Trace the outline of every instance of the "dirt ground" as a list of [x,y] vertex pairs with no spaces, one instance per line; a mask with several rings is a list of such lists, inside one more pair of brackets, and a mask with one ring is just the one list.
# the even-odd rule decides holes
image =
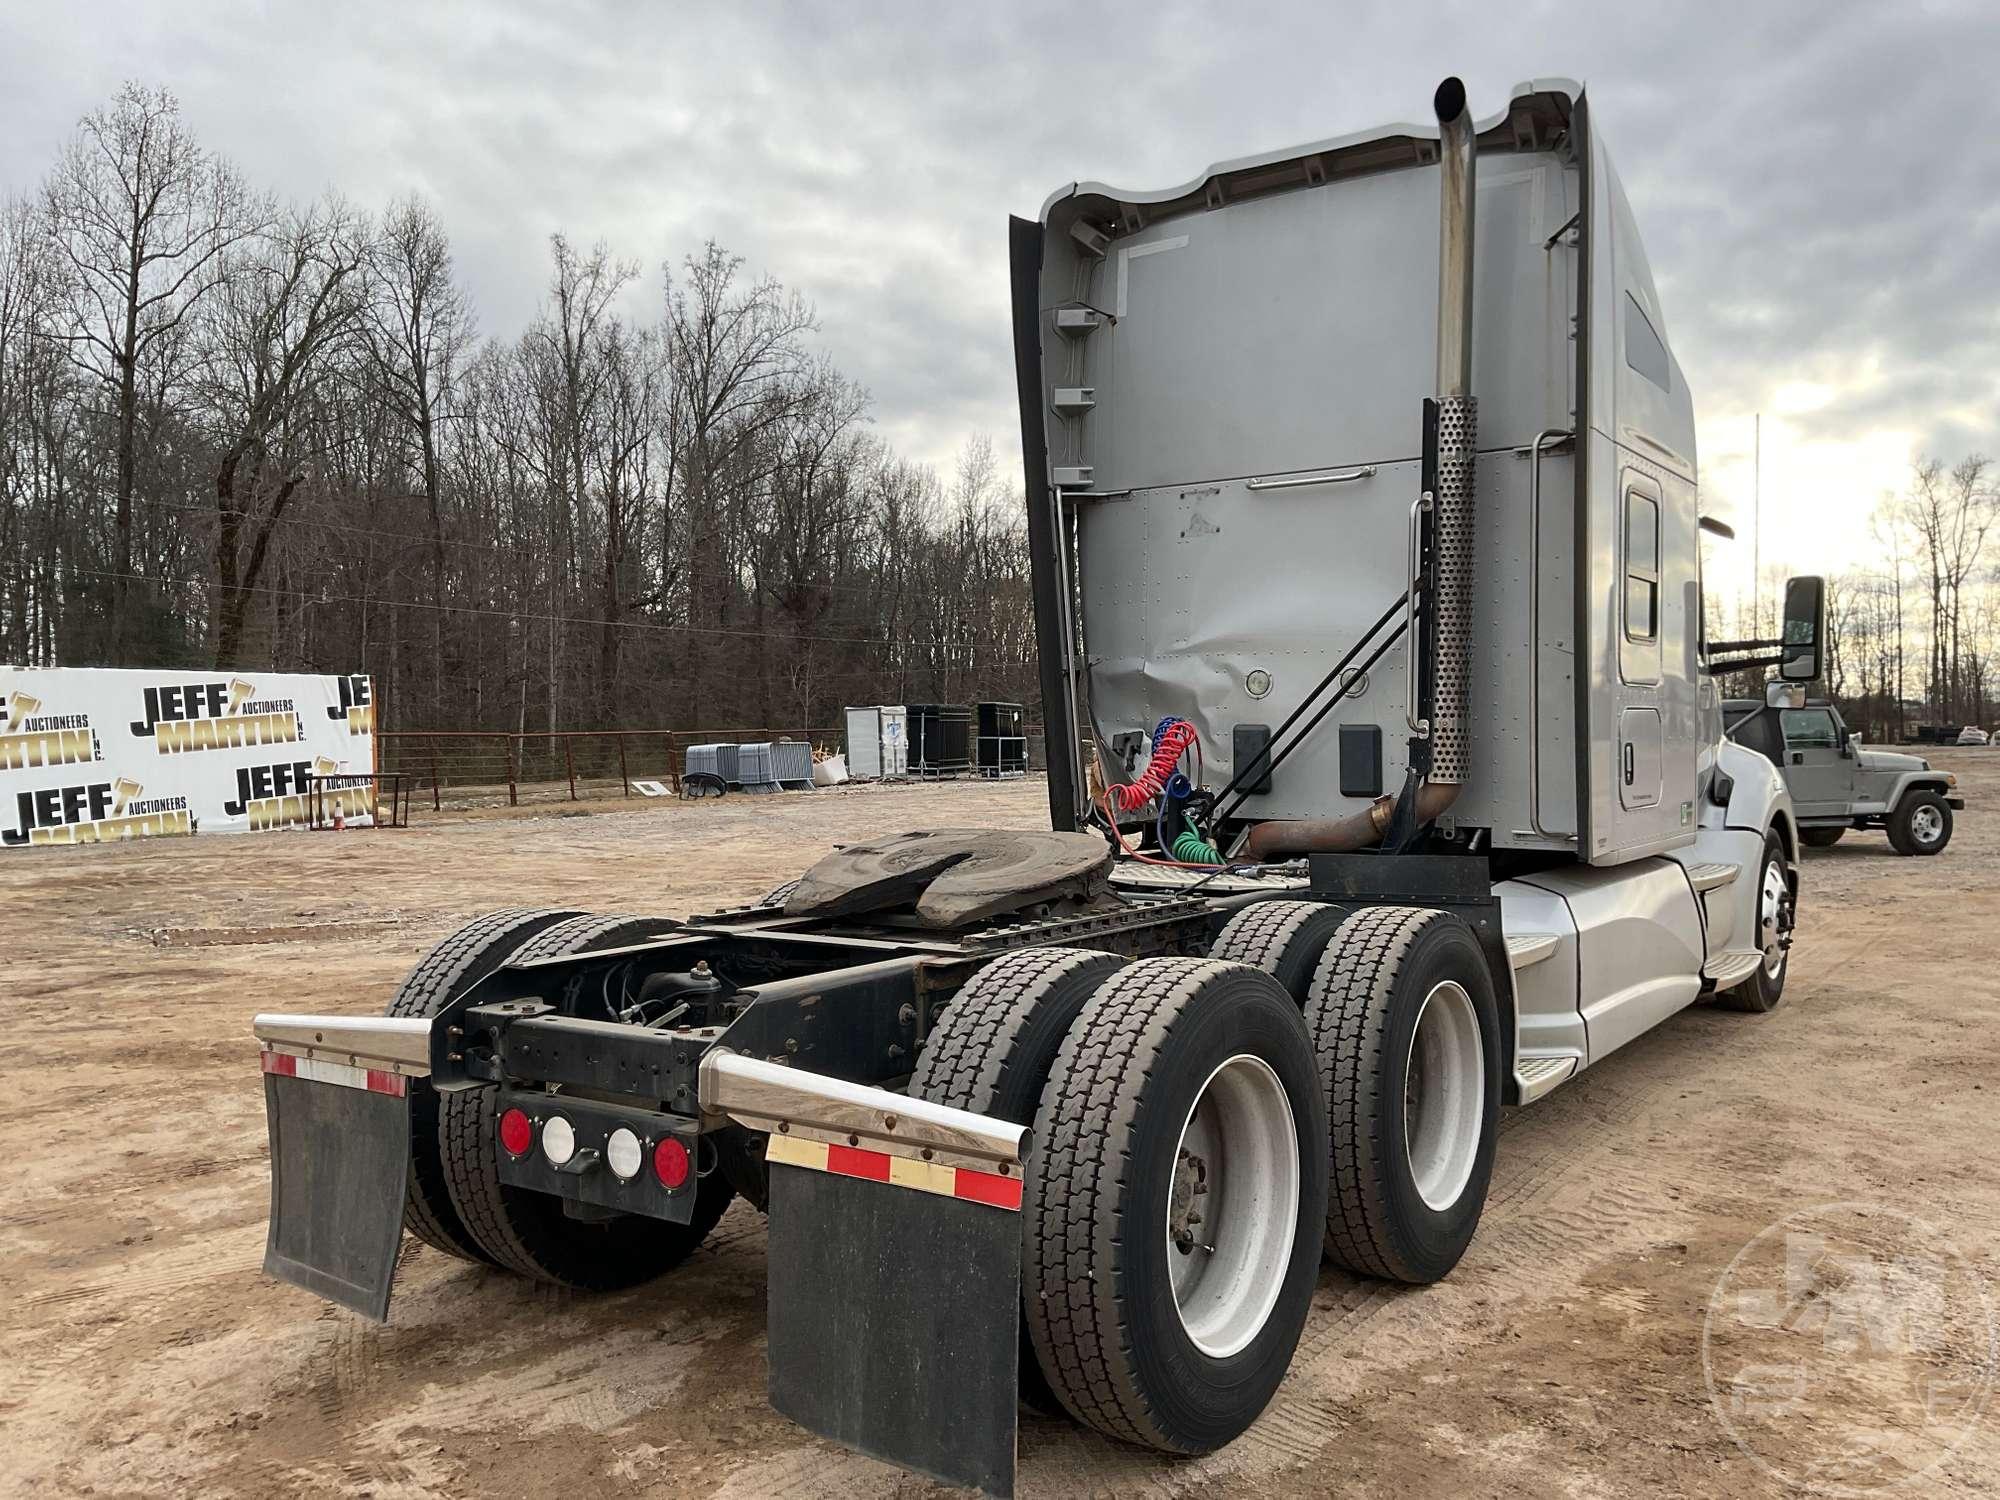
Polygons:
[[[248,1021],[254,1009],[373,1011],[426,946],[465,919],[500,904],[677,913],[758,895],[836,840],[940,823],[1047,826],[1040,779],[445,821],[423,815],[409,832],[268,835],[12,853],[0,859],[0,952],[5,956],[0,1225],[0,1490],[17,1495],[688,1496],[928,1495],[934,1487],[811,1438],[765,1404],[764,1228],[739,1204],[689,1265],[659,1283],[612,1298],[557,1295],[407,1244],[393,1324],[380,1329],[261,1275],[267,1183],[262,1092]],[[1045,1417],[1023,1417],[1021,1479],[1024,1494],[1465,1496],[1784,1493],[1720,1424],[1704,1379],[1704,1311],[1737,1253],[1794,1210],[1839,1200],[1917,1216],[1962,1253],[1975,1281],[2000,1301],[2000,964],[2000,750],[1944,752],[1973,802],[1942,858],[1902,860],[1874,833],[1808,855],[1802,921],[1785,1004],[1762,1018],[1697,1005],[1504,1124],[1490,1204],[1468,1256],[1446,1283],[1413,1292],[1325,1270],[1300,1352],[1272,1408],[1244,1438],[1204,1460],[1164,1461]],[[1879,1435],[1882,1391],[1964,1365],[1984,1334],[1960,1328],[1951,1347],[1915,1340],[1754,1445],[1775,1468]],[[2000,1490],[2000,1411],[1915,1487],[1926,1494]]]

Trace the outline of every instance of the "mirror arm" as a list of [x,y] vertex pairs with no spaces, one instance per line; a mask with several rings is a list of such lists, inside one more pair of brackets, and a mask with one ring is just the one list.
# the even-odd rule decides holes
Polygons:
[[1709,653],[1759,650],[1773,650],[1781,648],[1786,644],[1782,639],[1753,639],[1738,641],[1716,642],[1708,643],[1705,648]]
[[[1706,654],[1699,665],[1703,674],[1713,676],[1744,670],[1781,666],[1784,659],[1782,651],[1759,655],[1733,656],[1727,660],[1715,660]],[[1723,649],[1718,647],[1710,647],[1708,652],[1713,653]]]

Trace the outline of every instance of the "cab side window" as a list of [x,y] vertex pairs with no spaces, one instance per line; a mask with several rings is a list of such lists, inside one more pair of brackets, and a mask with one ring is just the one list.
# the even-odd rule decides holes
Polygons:
[[1629,484],[1624,495],[1621,538],[1624,574],[1622,596],[1624,646],[1621,651],[1622,675],[1630,683],[1651,683],[1659,680],[1661,613],[1660,503],[1656,489],[1648,482]]
[[1780,716],[1783,735],[1788,749],[1838,748],[1838,737],[1830,710],[1808,708],[1782,711]]

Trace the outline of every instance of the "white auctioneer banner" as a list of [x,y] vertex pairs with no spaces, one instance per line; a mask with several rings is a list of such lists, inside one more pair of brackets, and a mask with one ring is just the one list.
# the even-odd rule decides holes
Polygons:
[[97,842],[144,836],[303,827],[312,821],[314,777],[323,777],[324,815],[362,823],[372,820],[375,742],[370,678],[363,676],[108,669],[16,669],[0,666],[0,847]]

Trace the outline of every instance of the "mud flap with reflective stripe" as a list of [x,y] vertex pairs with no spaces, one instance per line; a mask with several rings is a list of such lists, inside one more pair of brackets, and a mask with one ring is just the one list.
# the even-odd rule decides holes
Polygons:
[[1021,1242],[1020,1177],[964,1169],[774,1135],[769,1140],[769,1394],[774,1408],[810,1430],[874,1457],[944,1481],[1005,1497],[1013,1494],[1016,1451]]
[[267,1052],[263,1056],[272,1180],[271,1210],[264,1267],[266,1273],[382,1322],[387,1318],[407,1190],[411,1131],[407,1080],[393,1073]]

